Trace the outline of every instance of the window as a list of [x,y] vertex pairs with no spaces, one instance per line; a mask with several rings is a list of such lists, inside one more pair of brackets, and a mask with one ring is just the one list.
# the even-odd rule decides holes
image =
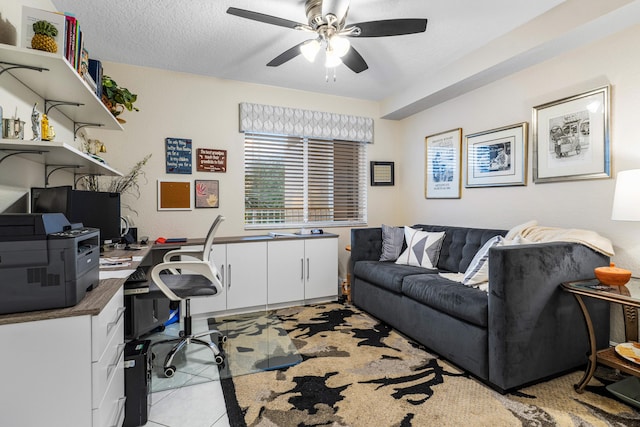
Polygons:
[[348,226],[366,224],[366,143],[250,133],[245,133],[245,228],[319,226]]

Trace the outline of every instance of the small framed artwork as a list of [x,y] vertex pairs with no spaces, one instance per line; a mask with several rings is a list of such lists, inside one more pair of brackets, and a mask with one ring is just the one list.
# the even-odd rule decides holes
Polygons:
[[526,186],[526,178],[528,127],[528,123],[524,122],[465,136],[466,154],[466,187]]
[[370,180],[371,186],[394,186],[394,162],[380,161],[370,161]]
[[219,180],[195,180],[195,208],[219,208]]
[[603,178],[609,178],[611,174],[610,165],[609,116],[609,85],[588,92],[533,107],[533,179],[535,183]]
[[191,210],[192,208],[193,193],[192,186],[190,181],[166,180],[158,180],[158,210]]
[[446,198],[461,198],[461,158],[462,128],[458,128],[425,137],[425,197],[429,199]]

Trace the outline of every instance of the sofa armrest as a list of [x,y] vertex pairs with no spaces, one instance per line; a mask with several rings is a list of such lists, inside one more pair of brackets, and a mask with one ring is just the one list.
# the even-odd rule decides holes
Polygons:
[[[561,290],[559,286],[562,282],[594,278],[594,267],[609,265],[609,258],[580,244],[563,242],[552,242],[529,245],[495,247],[490,250],[489,263],[488,327],[489,333],[489,380],[504,390],[513,388],[575,368],[587,362],[588,338],[584,319],[574,296]],[[585,298],[594,325],[599,348],[607,347],[609,338],[609,303]]]
[[351,229],[351,261],[352,265],[358,261],[365,260],[378,261],[382,253],[382,230],[379,226],[378,228],[355,228]]

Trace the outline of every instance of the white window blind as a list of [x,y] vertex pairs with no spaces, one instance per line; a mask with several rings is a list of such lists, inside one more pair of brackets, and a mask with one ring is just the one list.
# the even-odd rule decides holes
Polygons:
[[366,192],[367,186],[366,163],[366,143],[250,133],[245,133],[245,228],[275,227],[336,226],[346,226],[366,224]]

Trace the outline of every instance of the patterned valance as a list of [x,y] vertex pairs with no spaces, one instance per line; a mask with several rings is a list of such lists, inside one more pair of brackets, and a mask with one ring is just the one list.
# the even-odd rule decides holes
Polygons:
[[240,132],[248,132],[305,137],[373,143],[373,119],[370,118],[299,109],[248,103],[240,103]]

